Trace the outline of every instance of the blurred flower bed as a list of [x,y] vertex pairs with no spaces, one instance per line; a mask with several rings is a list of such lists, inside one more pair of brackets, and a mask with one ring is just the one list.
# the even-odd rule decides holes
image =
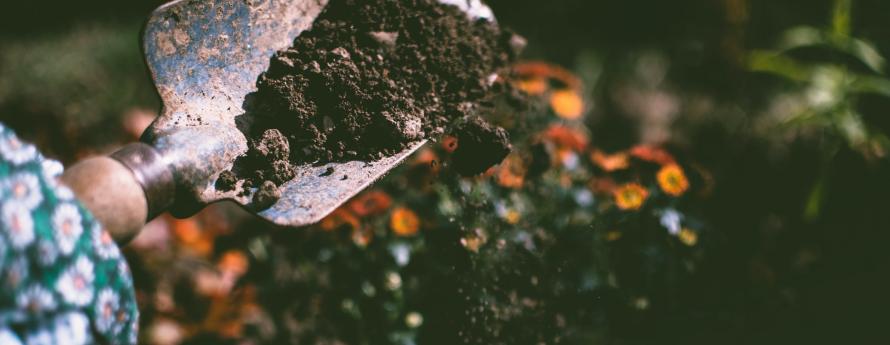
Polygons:
[[153,343],[175,343],[187,340],[241,343],[433,343],[512,344],[532,339],[544,343],[585,341],[602,336],[605,309],[644,310],[663,299],[666,287],[694,272],[708,228],[688,210],[707,195],[710,185],[705,171],[657,146],[641,145],[617,152],[605,152],[591,145],[583,120],[588,108],[583,85],[571,72],[545,63],[529,62],[515,66],[516,85],[531,96],[524,113],[497,113],[494,120],[510,130],[515,148],[505,161],[479,177],[462,178],[449,169],[449,156],[461,143],[451,136],[427,146],[379,183],[350,201],[315,226],[302,229],[279,229],[232,211],[232,207],[216,206],[186,220],[165,219],[152,223],[128,250],[136,273],[142,310],[143,336]]

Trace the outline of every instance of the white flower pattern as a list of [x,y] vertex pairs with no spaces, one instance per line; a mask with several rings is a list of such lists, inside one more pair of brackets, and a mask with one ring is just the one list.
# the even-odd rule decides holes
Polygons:
[[93,297],[94,265],[86,256],[81,256],[76,259],[76,262],[63,273],[57,282],[56,288],[66,302],[79,307],[85,306],[91,302]]
[[37,151],[35,147],[21,142],[15,135],[8,135],[1,139],[0,140],[0,154],[7,160],[16,165],[20,165],[33,159],[37,158]]
[[16,299],[17,305],[20,309],[33,313],[39,313],[49,311],[56,307],[56,302],[52,292],[37,284],[32,284],[26,288],[23,292],[18,295]]
[[74,195],[71,189],[61,183],[60,177],[64,170],[63,165],[57,161],[48,159],[41,162],[41,166],[44,179],[53,189],[53,191],[57,199],[62,200],[73,200]]
[[93,245],[96,252],[102,259],[115,259],[120,257],[120,251],[110,234],[106,231],[97,223],[93,226],[92,233]]
[[97,329],[101,332],[109,332],[113,334],[119,332],[120,324],[116,322],[120,308],[119,295],[109,288],[105,288],[99,293],[96,300],[94,313],[95,317],[95,322]]
[[119,260],[117,266],[117,271],[119,278],[123,282],[128,285],[132,284],[132,277],[131,272],[125,260]]
[[56,196],[59,200],[73,200],[74,198],[74,194],[72,190],[68,187],[60,183],[56,185],[55,186],[53,190]]
[[82,218],[79,209],[71,203],[62,203],[57,206],[52,215],[52,226],[54,233],[59,245],[60,252],[65,255],[70,255],[72,252],[83,231],[81,222]]
[[43,197],[38,176],[34,174],[26,172],[14,174],[4,182],[6,191],[10,194],[9,200],[18,202],[23,206],[30,210],[34,209],[37,206],[43,201]]
[[51,159],[47,159],[41,162],[41,168],[44,175],[45,180],[49,182],[57,182],[64,170],[64,166],[59,162]]
[[21,249],[29,245],[33,242],[35,237],[33,219],[30,209],[25,208],[22,204],[12,200],[7,200],[2,207],[2,223],[3,229],[8,235],[12,246],[17,249]]
[[5,327],[0,327],[0,344],[11,345],[23,345],[21,341],[18,336],[9,329]]
[[69,312],[56,318],[55,327],[55,336],[56,344],[61,345],[82,345],[92,343],[89,327],[89,321],[84,314],[77,312]]

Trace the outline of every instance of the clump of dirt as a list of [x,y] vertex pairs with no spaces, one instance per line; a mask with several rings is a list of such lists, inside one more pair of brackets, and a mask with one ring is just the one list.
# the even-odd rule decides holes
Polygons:
[[237,186],[238,178],[233,172],[229,171],[223,171],[219,176],[215,184],[217,190],[225,192],[234,190]]
[[[455,163],[461,173],[475,174],[500,161],[509,149],[506,133],[476,118],[508,89],[495,84],[504,83],[496,74],[504,71],[517,56],[524,40],[486,20],[472,20],[457,7],[441,4],[434,0],[331,0],[311,29],[301,34],[290,48],[277,52],[271,60],[269,69],[260,76],[253,110],[254,122],[250,134],[250,151],[236,164],[235,173],[255,186],[270,181],[276,185],[293,178],[293,166],[355,160],[372,161],[399,152],[412,142],[437,136],[449,131],[456,120],[470,118],[457,134],[465,153],[455,153],[456,161],[467,159],[465,163]],[[470,152],[474,146],[482,149]]]
[[453,167],[460,175],[476,175],[484,172],[490,167],[502,161],[511,151],[511,145],[506,131],[502,128],[496,127],[477,117],[472,117],[467,122],[457,125],[455,129],[457,136],[457,147],[453,153],[452,158]]
[[259,138],[255,138],[249,141],[248,153],[243,159],[247,160],[253,175],[251,179],[255,181],[270,181],[275,184],[278,185],[293,178],[295,174],[294,167],[289,163],[290,149],[288,141],[278,129],[266,129]]
[[279,191],[277,185],[270,181],[265,181],[259,188],[253,198],[253,201],[258,209],[265,209],[273,205],[281,196]]

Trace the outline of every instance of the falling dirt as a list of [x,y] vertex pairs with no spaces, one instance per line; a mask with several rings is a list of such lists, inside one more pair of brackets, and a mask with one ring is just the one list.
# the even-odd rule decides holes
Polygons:
[[458,140],[458,145],[453,153],[452,160],[454,169],[461,175],[475,175],[484,172],[490,167],[500,162],[509,154],[511,147],[508,136],[505,130],[494,126],[477,117],[473,117],[466,122],[455,126]]

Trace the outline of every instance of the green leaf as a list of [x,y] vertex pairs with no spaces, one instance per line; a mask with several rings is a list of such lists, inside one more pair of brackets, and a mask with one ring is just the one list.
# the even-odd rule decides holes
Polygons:
[[847,35],[841,35],[834,32],[827,34],[821,30],[813,27],[805,26],[800,26],[785,31],[778,46],[780,51],[787,51],[800,48],[820,46],[839,51],[849,55],[859,60],[869,68],[878,73],[883,73],[886,64],[886,60],[874,46],[874,45],[866,41],[854,38]]
[[786,129],[792,129],[811,126],[820,127],[829,127],[833,124],[829,118],[825,113],[808,110],[792,115],[778,124],[780,127]]
[[824,196],[828,179],[827,174],[823,174],[811,189],[806,202],[803,217],[806,220],[811,222],[817,220],[821,212],[822,206],[824,202]]
[[849,38],[846,45],[844,45],[844,51],[860,60],[871,69],[878,73],[883,73],[886,61],[876,48],[871,44],[865,41],[853,38]]
[[820,170],[818,179],[811,189],[806,201],[803,214],[804,220],[812,222],[818,220],[825,202],[828,191],[828,186],[830,178],[830,169],[833,161],[838,151],[837,145],[830,145],[827,149]]
[[796,61],[780,53],[772,51],[755,50],[748,54],[748,66],[751,71],[768,73],[773,74],[795,81],[802,82],[808,80],[810,73],[809,69]]
[[884,78],[882,77],[866,76],[859,75],[854,77],[852,82],[850,84],[850,89],[857,93],[869,93],[882,95],[890,98],[890,79]]
[[808,26],[799,26],[786,30],[782,35],[779,45],[779,50],[790,50],[803,47],[822,45],[829,45],[830,43],[821,30],[817,28]]

